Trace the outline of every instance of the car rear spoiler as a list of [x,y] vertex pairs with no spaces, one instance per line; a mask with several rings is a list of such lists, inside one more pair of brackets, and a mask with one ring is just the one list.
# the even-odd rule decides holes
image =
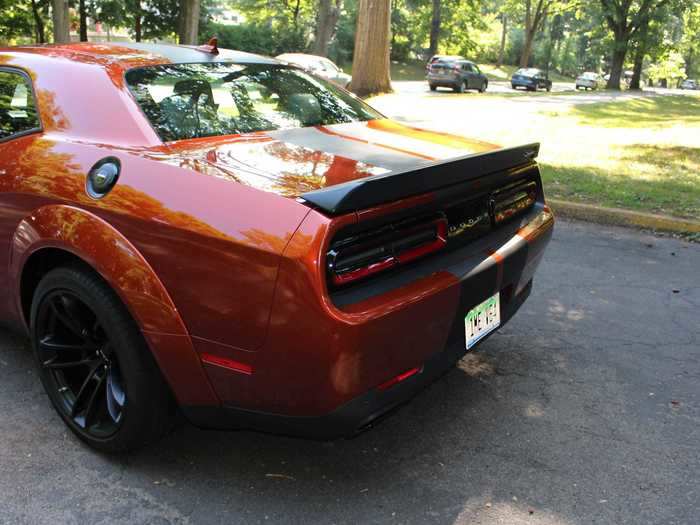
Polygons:
[[515,147],[468,155],[437,162],[414,169],[392,172],[356,180],[301,194],[302,199],[313,206],[330,215],[338,215],[363,209],[408,197],[425,193],[456,184],[476,179],[489,174],[503,171],[533,162],[539,153],[539,142]]

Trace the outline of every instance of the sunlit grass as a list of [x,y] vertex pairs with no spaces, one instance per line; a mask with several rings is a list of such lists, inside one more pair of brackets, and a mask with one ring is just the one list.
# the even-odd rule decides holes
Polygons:
[[[579,103],[572,95],[552,94],[539,98],[448,94],[444,97],[422,96],[419,102],[406,100],[405,96],[397,95],[378,97],[372,101],[383,113],[409,121],[421,121],[421,126],[464,135],[507,146],[532,142],[541,142],[540,160],[547,195],[569,200],[700,219],[700,98],[691,95],[675,96],[652,96],[594,103]],[[609,99],[608,94],[600,93],[601,100]]]
[[578,106],[570,113],[583,124],[591,126],[605,127],[628,128],[670,127],[668,126],[700,124],[700,98],[686,95],[676,95],[674,96],[650,96],[638,98],[615,104],[604,103],[600,104],[588,104]]

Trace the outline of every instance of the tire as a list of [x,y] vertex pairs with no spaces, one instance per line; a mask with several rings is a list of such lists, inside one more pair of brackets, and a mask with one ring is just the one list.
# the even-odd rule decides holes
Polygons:
[[480,88],[479,89],[479,93],[483,93],[487,90],[488,86],[488,81],[483,81]]
[[68,427],[83,441],[98,451],[113,453],[134,450],[161,439],[172,427],[176,410],[173,398],[136,324],[112,289],[95,274],[77,267],[62,267],[50,271],[39,283],[33,297],[30,320],[32,347],[42,383],[55,409]]
[[434,84],[429,84],[429,87],[430,91],[435,92],[437,90],[437,86],[433,85]]
[[517,90],[517,87],[513,84],[511,84],[511,86],[513,90]]
[[547,92],[551,92],[552,86],[551,84],[548,84],[546,88],[546,90]]
[[463,81],[453,87],[453,91],[457,93],[464,93],[465,91],[465,82]]

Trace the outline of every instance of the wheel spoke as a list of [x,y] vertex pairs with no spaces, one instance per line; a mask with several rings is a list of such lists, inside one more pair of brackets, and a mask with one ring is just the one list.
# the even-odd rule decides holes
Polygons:
[[75,350],[77,351],[84,352],[90,350],[94,350],[94,346],[90,344],[71,343],[61,342],[56,341],[49,336],[43,338],[39,343],[42,348],[46,350],[53,351]]
[[80,366],[95,365],[98,360],[95,358],[83,359],[72,361],[68,361],[64,362],[58,361],[56,357],[55,357],[42,363],[44,367],[53,370],[67,369],[76,367]]
[[[71,408],[71,417],[75,419],[84,400],[90,396],[98,387],[101,383],[101,379],[98,373],[103,366],[101,361],[97,366],[93,367],[83,383],[79,391]],[[95,386],[90,385],[97,379],[97,385]]]
[[102,392],[105,381],[106,374],[102,374],[104,375],[99,376],[97,385],[95,387],[88,401],[85,411],[84,422],[84,426],[86,429],[90,427],[95,416],[99,397]]

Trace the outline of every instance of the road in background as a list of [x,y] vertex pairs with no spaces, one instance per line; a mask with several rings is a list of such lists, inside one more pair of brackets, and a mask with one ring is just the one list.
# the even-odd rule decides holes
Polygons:
[[[672,94],[695,96],[700,97],[700,91],[660,88],[650,88],[646,87],[642,92],[632,92],[628,91],[614,92],[603,90],[588,91],[579,89],[578,93],[585,97],[586,95],[597,96],[608,96],[615,97],[620,95],[627,96],[639,96],[645,93]],[[416,94],[422,94],[432,96],[438,96],[454,92],[448,88],[439,88],[435,93],[429,90],[427,81],[422,80],[420,81],[393,81],[392,86],[396,93],[409,95]],[[523,89],[513,90],[509,81],[496,81],[490,80],[487,93],[492,94],[518,93],[526,95],[529,93]],[[553,82],[551,93],[557,93],[576,92],[575,86],[575,82]],[[540,89],[538,93],[546,92]]]
[[629,524],[696,524],[700,510],[700,326],[697,319],[700,306],[700,245],[595,225],[559,221],[528,301],[511,322],[437,382],[375,428],[351,440],[326,443],[242,432],[205,432],[185,425],[152,449],[124,457],[101,456],[77,442],[50,408],[23,340],[0,331],[0,524],[103,523],[158,524],[172,523],[407,524],[525,524],[570,525],[584,523]]

